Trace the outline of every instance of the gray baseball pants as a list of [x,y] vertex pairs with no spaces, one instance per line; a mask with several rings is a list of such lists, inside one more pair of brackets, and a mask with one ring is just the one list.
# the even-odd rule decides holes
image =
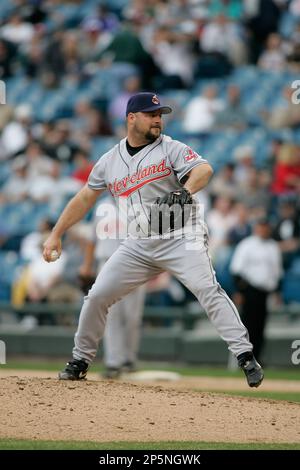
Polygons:
[[249,340],[248,333],[240,318],[239,314],[235,306],[225,292],[217,282],[208,251],[207,236],[203,239],[191,238],[188,242],[186,238],[176,239],[127,239],[110,258],[99,274],[93,286],[84,300],[79,320],[78,330],[75,335],[75,346],[73,350],[74,359],[83,359],[90,363],[95,357],[100,339],[103,338],[108,308],[127,294],[153,277],[163,271],[168,271],[186,286],[197,298],[221,337],[228,345],[229,350],[236,356],[247,351],[252,351],[253,347]]

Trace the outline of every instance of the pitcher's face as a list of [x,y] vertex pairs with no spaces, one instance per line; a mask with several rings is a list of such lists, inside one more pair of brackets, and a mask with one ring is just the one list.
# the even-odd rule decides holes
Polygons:
[[148,112],[144,112],[130,113],[129,117],[132,131],[141,138],[143,138],[150,143],[155,141],[160,135],[163,127],[162,116],[161,109],[156,111]]

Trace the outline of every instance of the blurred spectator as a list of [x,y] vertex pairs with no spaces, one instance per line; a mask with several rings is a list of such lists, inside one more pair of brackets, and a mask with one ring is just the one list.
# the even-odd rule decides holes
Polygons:
[[62,72],[65,78],[70,78],[76,81],[80,75],[83,67],[83,60],[80,51],[78,36],[76,32],[65,32],[63,36],[61,47],[62,47],[63,61],[63,68]]
[[190,42],[189,35],[174,32],[165,26],[161,26],[154,33],[151,51],[153,57],[156,64],[159,68],[163,75],[163,80],[162,85],[164,89],[173,88],[181,88],[189,86],[192,84],[195,59]]
[[20,250],[20,254],[23,260],[30,261],[40,257],[41,251],[41,245],[47,234],[51,231],[55,224],[49,219],[44,219],[39,223],[38,230],[30,233],[23,238],[21,243]]
[[125,26],[113,37],[112,41],[99,57],[104,60],[114,63],[126,63],[136,65],[140,72],[142,79],[142,87],[151,89],[153,86],[153,80],[158,71],[155,65],[152,57],[144,48],[139,38],[135,33],[130,26]]
[[251,226],[249,222],[249,213],[248,209],[246,205],[242,203],[237,203],[234,207],[234,211],[237,216],[237,220],[235,226],[229,231],[228,236],[228,242],[231,246],[235,246],[241,242],[246,237],[250,236],[251,232]]
[[103,135],[107,136],[112,134],[110,123],[108,117],[103,114],[100,110],[94,107],[87,101],[81,100],[76,103],[75,108],[75,115],[73,119],[71,124],[73,133],[74,140],[80,141],[81,136],[87,136],[91,138],[98,136]]
[[209,191],[212,197],[220,196],[224,195],[222,196],[228,197],[232,199],[236,199],[238,190],[237,184],[235,180],[234,174],[235,166],[233,163],[228,163],[222,167],[217,174],[213,178],[209,185]]
[[235,85],[229,85],[227,89],[227,102],[225,107],[223,110],[216,114],[215,127],[218,128],[233,128],[243,130],[247,125],[247,117],[245,109],[241,105],[240,100],[241,96],[240,88]]
[[[53,263],[46,263],[42,256],[42,244],[49,234],[46,231],[40,240],[39,249],[39,253],[35,252],[37,239],[40,234],[38,233],[28,241],[33,242],[28,253],[30,257],[29,263],[22,269],[13,286],[12,295],[12,304],[17,307],[22,306],[25,302],[38,303],[63,303],[68,302],[75,303],[80,301],[81,295],[79,289],[65,280],[65,273],[69,256],[66,250],[62,254],[58,260]],[[28,315],[21,319],[21,325],[25,327],[32,327],[38,324],[43,325],[45,324],[50,325],[59,324],[70,325],[70,317],[66,315],[53,316],[52,313],[39,312],[35,308],[34,315]],[[75,254],[73,250],[72,256]]]
[[264,332],[268,313],[267,308],[267,299],[269,294],[277,289],[282,273],[282,263],[280,250],[277,243],[271,239],[271,227],[267,219],[262,219],[256,222],[253,235],[242,240],[237,246],[232,259],[230,267],[231,271],[235,278],[236,293],[234,302],[242,308],[242,319],[244,324],[248,330],[250,339],[253,345],[253,352],[256,358],[260,361],[264,340]]
[[254,168],[249,168],[246,179],[241,183],[238,194],[238,200],[243,203],[249,207],[262,207],[266,209],[267,212],[270,207],[271,203],[271,197],[269,189],[270,185],[270,178],[269,174],[265,172],[260,170],[260,171],[253,167]]
[[28,175],[28,163],[24,155],[16,157],[11,166],[12,172],[11,174],[2,187],[0,193],[0,203],[4,204],[5,203],[16,202],[21,201],[27,198],[29,193],[30,185],[30,179]]
[[96,62],[99,56],[109,45],[113,38],[113,36],[111,31],[112,30],[105,28],[104,22],[97,18],[88,18],[82,22],[82,27],[84,35],[82,43],[80,45],[82,55],[87,63]]
[[200,218],[203,219],[211,209],[211,199],[208,188],[205,188],[200,191],[194,194],[198,204],[198,210],[200,210]]
[[270,144],[270,150],[268,155],[264,166],[268,172],[272,175],[277,160],[278,160],[282,145],[283,145],[283,140],[281,139],[273,139]]
[[10,121],[4,128],[2,132],[1,139],[1,145],[3,149],[3,153],[0,157],[0,161],[2,159],[11,157],[21,152],[26,146],[28,142],[29,128],[31,122],[32,116],[32,111],[30,106],[26,104],[23,104],[16,107],[14,113],[14,120]]
[[141,82],[139,76],[133,75],[135,76],[130,76],[126,78],[124,82],[122,91],[116,96],[112,98],[109,108],[109,115],[113,121],[120,121],[124,122],[124,118],[126,114],[126,109],[127,103],[130,98],[133,94],[138,93],[141,89]]
[[40,145],[47,155],[53,159],[64,163],[71,162],[75,153],[77,149],[77,145],[75,141],[76,133],[72,132],[72,123],[70,123],[66,120],[60,120],[53,123],[47,123],[43,125],[41,134],[40,139]]
[[242,188],[245,182],[248,180],[251,170],[255,168],[254,165],[254,147],[247,145],[243,145],[236,148],[234,152],[234,158],[236,162],[234,173],[234,177],[237,184]]
[[2,38],[12,43],[19,45],[29,42],[32,38],[34,34],[34,29],[32,24],[28,22],[23,21],[22,17],[19,14],[17,9],[9,18],[6,24],[0,28],[0,34]]
[[220,59],[225,58],[235,65],[239,65],[246,62],[247,54],[243,38],[242,29],[243,29],[242,24],[232,22],[222,13],[220,13],[209,22],[204,28],[200,40],[200,44],[201,50],[205,53],[211,53],[219,55]]
[[273,33],[268,36],[266,44],[266,49],[262,53],[259,58],[258,62],[258,66],[262,69],[274,72],[282,71],[286,66],[286,55],[283,50],[281,42],[281,38],[279,34]]
[[83,99],[77,101],[74,107],[74,114],[73,118],[71,122],[71,128],[73,133],[82,130],[83,128],[85,133],[88,127],[89,123],[89,119],[91,108],[91,103],[88,101]]
[[28,44],[22,46],[19,55],[19,60],[21,65],[22,65],[27,76],[31,78],[37,78],[42,79],[43,75],[44,59],[43,57],[45,46],[45,40],[42,36],[42,33],[36,33],[32,38]]
[[273,107],[272,111],[265,111],[264,116],[266,123],[271,129],[280,129],[290,127],[300,127],[300,107],[298,103],[293,103],[292,97],[294,90],[290,85],[285,87],[282,92],[283,99],[280,103]]
[[44,86],[50,88],[54,88],[58,86],[65,70],[64,65],[64,58],[62,48],[64,33],[62,30],[56,30],[50,37],[48,41],[46,41],[45,48],[43,56],[44,58],[42,66],[42,81]]
[[35,141],[29,143],[24,154],[28,163],[28,177],[33,181],[38,180],[41,176],[48,175],[52,172],[54,164],[53,160],[52,160],[46,155],[44,153],[39,143]]
[[196,96],[189,102],[184,111],[183,121],[182,125],[184,130],[189,133],[205,133],[210,132],[214,125],[217,113],[224,109],[224,102],[217,98],[217,88],[213,86],[208,86],[205,90],[202,95]]
[[99,136],[107,136],[112,135],[112,132],[110,124],[109,119],[106,114],[101,111],[95,107],[92,107],[89,113],[88,120],[88,125],[86,131],[87,135],[91,137],[91,138]]
[[53,162],[50,173],[42,174],[37,178],[32,179],[31,182],[29,191],[29,195],[36,203],[48,202],[50,211],[54,213],[59,211],[66,198],[72,196],[80,189],[83,184],[82,182],[71,177],[66,176],[62,177],[61,172],[61,164],[58,162]]
[[279,155],[274,167],[273,179],[271,187],[273,194],[277,195],[286,194],[299,194],[300,190],[300,149],[298,146],[291,144],[283,144],[280,151]]
[[84,24],[85,26],[87,21],[93,19],[98,21],[101,26],[101,30],[107,32],[111,33],[115,33],[118,29],[120,25],[120,22],[116,14],[109,10],[109,3],[106,4],[104,3],[97,6],[97,10],[93,16],[89,17],[85,20]]
[[286,271],[289,268],[292,262],[299,253],[300,245],[300,222],[299,215],[297,212],[295,199],[284,199],[279,202],[279,218],[273,233],[274,239],[279,242],[279,246],[283,257],[283,264]]
[[[46,263],[42,256],[36,258],[29,263],[26,269],[28,277],[26,301],[35,303],[38,302],[47,302],[49,297],[53,292],[56,286],[59,286],[63,277],[64,268],[66,263],[66,254],[64,252],[55,263]],[[38,317],[39,324],[56,324],[55,317],[50,314],[40,314]]]
[[229,197],[221,196],[215,200],[212,210],[208,213],[207,218],[207,222],[210,234],[210,250],[213,259],[217,258],[223,247],[227,245],[228,241],[228,235],[231,229],[236,225],[237,221],[237,215],[234,211],[232,201]]
[[30,185],[28,193],[30,198],[37,204],[42,203],[49,203],[52,197],[57,197],[57,191],[56,193],[54,174],[56,171],[56,163],[51,168],[50,173],[42,173],[37,177],[31,178]]
[[131,96],[141,90],[141,81],[139,75],[132,75],[125,79],[123,85],[123,89],[111,100],[108,111],[108,115],[111,121],[115,136],[116,134],[120,139],[126,136],[125,116],[127,103]]
[[250,60],[252,63],[256,63],[265,42],[270,33],[275,33],[278,29],[278,25],[280,18],[280,4],[275,0],[259,0],[255,1],[251,0],[244,0],[243,3],[245,14],[245,23],[248,29],[250,41],[249,46]]
[[24,301],[37,302],[47,301],[47,297],[51,290],[62,278],[63,273],[67,258],[65,253],[63,253],[58,260],[52,263],[46,263],[42,256],[42,244],[45,239],[44,237],[39,245],[40,251],[39,255],[31,259],[28,265],[24,267],[15,283],[13,293],[13,305],[22,305]]
[[72,178],[73,178],[79,181],[80,183],[85,184],[87,181],[89,175],[94,165],[89,161],[89,157],[88,153],[81,149],[76,152],[74,156],[74,163],[76,167],[75,171],[72,174]]
[[6,79],[12,76],[12,66],[13,54],[13,49],[10,44],[6,41],[2,39],[0,39],[0,79]]

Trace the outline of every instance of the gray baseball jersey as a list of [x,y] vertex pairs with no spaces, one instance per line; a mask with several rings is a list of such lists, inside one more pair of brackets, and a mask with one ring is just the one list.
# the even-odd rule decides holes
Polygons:
[[[119,203],[120,216],[124,215],[127,220],[127,230],[129,235],[143,238],[149,236],[148,228],[151,208],[156,199],[172,191],[182,188],[181,180],[195,167],[208,162],[188,146],[165,135],[162,136],[133,156],[128,153],[125,139],[100,158],[91,172],[88,182],[89,187],[93,189],[102,189],[107,188]],[[185,225],[190,228],[196,227],[196,200],[195,200],[190,222]],[[196,230],[200,231],[201,223]]]
[[[217,281],[208,251],[208,235],[204,226],[202,238],[194,234],[188,237],[160,239],[147,238],[146,227],[137,212],[143,213],[146,224],[151,206],[157,198],[182,187],[182,180],[193,168],[207,162],[186,145],[162,134],[156,141],[145,147],[132,157],[127,151],[125,138],[98,161],[90,175],[88,185],[95,190],[107,188],[115,198],[124,200],[134,210],[129,216],[139,237],[128,237],[110,258],[99,274],[82,307],[73,352],[74,359],[84,359],[91,363],[97,351],[99,341],[103,336],[108,309],[120,299],[162,271],[168,271],[186,286],[197,298],[220,335],[227,343],[230,351],[236,356],[253,348],[248,337],[248,333],[239,316],[237,309]],[[197,217],[192,211],[192,217]]]
[[[95,242],[95,257],[98,261],[101,267],[118,248],[122,239],[118,236],[119,234],[117,230],[118,224],[118,217],[117,208],[113,198],[107,192],[106,195],[101,198],[94,211],[92,223],[90,227],[89,240]],[[101,230],[103,226],[106,228],[106,237],[101,237]]]

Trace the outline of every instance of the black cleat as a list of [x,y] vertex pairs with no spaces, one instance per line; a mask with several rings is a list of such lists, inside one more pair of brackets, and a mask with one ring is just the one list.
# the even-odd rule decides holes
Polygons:
[[81,380],[85,379],[89,366],[89,364],[83,360],[71,359],[66,365],[64,370],[60,372],[58,376],[60,380]]
[[249,387],[258,387],[262,383],[264,376],[264,372],[262,368],[258,362],[257,362],[252,353],[247,354],[242,354],[238,359],[238,363],[239,367],[243,370],[246,376]]

